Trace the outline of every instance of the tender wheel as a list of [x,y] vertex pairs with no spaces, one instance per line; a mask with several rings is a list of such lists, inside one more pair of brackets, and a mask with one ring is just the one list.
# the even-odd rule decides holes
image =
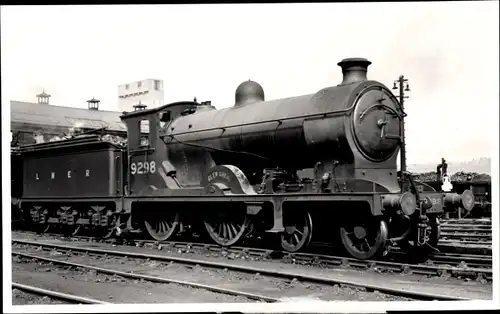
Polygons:
[[74,224],[76,225],[68,226],[64,226],[64,235],[71,236],[76,236],[81,229],[82,225],[78,224]]
[[112,215],[111,217],[111,221],[107,227],[98,227],[98,232],[101,239],[109,239],[115,235],[116,229],[117,219],[118,221],[117,215]]
[[290,219],[290,221],[287,221],[287,225],[285,228],[285,232],[281,234],[281,246],[285,251],[292,252],[296,252],[302,249],[307,247],[310,243],[312,238],[312,218],[308,212],[303,213],[291,212],[289,217],[284,219]]
[[53,224],[49,223],[45,223],[43,224],[38,224],[36,227],[36,231],[40,233],[47,233],[51,228],[52,230]]
[[350,255],[358,259],[366,260],[381,255],[385,250],[388,237],[388,231],[386,222],[382,220],[378,221],[374,221],[362,223],[355,223],[349,226],[343,227],[340,228],[340,234],[341,240],[345,248]]
[[213,241],[222,246],[230,246],[236,243],[244,236],[249,225],[249,221],[245,211],[234,209],[228,209],[226,210],[222,210],[210,212],[206,214],[204,224],[206,231]]
[[144,221],[145,226],[147,231],[152,238],[158,241],[165,241],[171,237],[175,233],[178,228],[179,224],[179,212],[155,212],[147,215]]
[[[38,233],[46,233],[55,226],[53,223],[49,223],[47,222],[43,223],[37,222],[32,222],[31,226],[32,230]],[[35,206],[34,210],[38,210],[41,215],[44,215],[44,218],[46,222],[50,216],[50,211],[49,209],[47,214],[43,213],[45,212],[41,206]]]
[[77,224],[73,230],[72,234],[70,235],[75,236],[79,233],[80,229],[81,231],[82,226],[81,224]]
[[115,235],[115,228],[113,227],[102,227],[99,233],[101,239],[109,239]]
[[55,227],[57,227],[57,225],[52,223],[49,223],[45,222],[47,223],[36,223],[34,227],[35,231],[38,233],[48,233],[50,229],[50,231],[54,231]]
[[[74,223],[76,224],[72,225],[67,225],[64,227],[64,231],[65,235],[72,237],[77,235],[81,229],[83,225]],[[75,223],[80,217],[80,213],[77,212],[77,213],[74,218]]]

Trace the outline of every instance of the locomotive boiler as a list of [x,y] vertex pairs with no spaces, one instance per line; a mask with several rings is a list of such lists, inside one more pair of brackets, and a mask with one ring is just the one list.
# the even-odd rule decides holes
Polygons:
[[[76,224],[95,224],[119,232],[137,232],[144,227],[155,240],[167,240],[182,231],[202,230],[215,242],[224,246],[234,245],[245,238],[265,234],[278,234],[281,247],[288,251],[297,251],[308,247],[314,235],[341,244],[352,257],[367,259],[384,253],[390,245],[397,244],[405,250],[436,248],[440,231],[438,217],[446,211],[461,206],[469,211],[475,200],[468,189],[462,194],[437,192],[428,185],[413,181],[405,172],[398,176],[396,163],[400,147],[404,113],[397,100],[384,84],[367,79],[368,60],[360,58],[343,59],[338,65],[342,68],[343,78],[340,84],[309,95],[266,101],[263,88],[256,82],[246,81],[236,89],[234,106],[218,110],[209,103],[179,102],[152,109],[136,111],[124,114],[121,118],[127,127],[128,143],[126,150],[109,155],[110,178],[113,202],[108,196],[107,205],[101,204],[96,191],[64,199],[50,200],[78,212]],[[92,219],[97,213],[90,211],[86,215],[86,203],[93,208],[101,206],[108,219]],[[46,198],[41,205],[31,198],[28,207],[38,206],[39,210],[49,202]],[[74,220],[61,220],[57,211],[51,222],[63,223]],[[103,173],[95,163],[85,169]],[[86,145],[99,140],[86,139]],[[29,184],[22,193],[29,193]],[[89,149],[79,149],[87,155]]]
[[[218,110],[209,107],[175,119],[166,130],[165,138],[167,143],[169,160],[178,171],[177,178],[185,186],[196,186],[209,168],[215,165],[229,164],[239,167],[254,182],[261,180],[262,170],[280,168],[290,174],[295,171],[315,167],[319,180],[323,175],[375,183],[377,192],[395,192],[400,190],[396,177],[395,164],[399,148],[401,121],[403,113],[395,97],[383,84],[366,79],[367,68],[370,62],[364,59],[346,59],[339,63],[344,76],[340,85],[323,89],[315,94],[269,101],[264,101],[264,90],[258,83],[250,81],[242,83],[236,90],[234,107]],[[190,165],[188,172],[183,171],[185,163]],[[347,186],[337,192],[353,190]]]

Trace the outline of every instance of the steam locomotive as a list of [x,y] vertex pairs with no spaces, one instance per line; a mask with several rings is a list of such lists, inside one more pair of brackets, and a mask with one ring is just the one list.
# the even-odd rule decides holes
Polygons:
[[398,101],[386,86],[379,82],[367,79],[367,70],[371,62],[362,58],[349,58],[337,64],[342,68],[343,80],[339,85],[325,88],[314,94],[275,100],[265,101],[263,88],[257,82],[247,81],[237,87],[234,106],[218,110],[209,102],[183,101],[156,108],[125,113],[120,117],[127,128],[128,145],[123,147],[103,141],[96,135],[87,135],[68,140],[23,146],[12,151],[12,192],[13,206],[30,226],[44,232],[57,225],[70,234],[76,234],[82,227],[99,233],[104,238],[125,233],[132,234],[146,231],[154,240],[165,241],[182,232],[202,231],[214,242],[223,246],[235,245],[244,239],[265,234],[272,235],[284,250],[292,252],[302,250],[309,246],[313,237],[341,245],[352,256],[359,259],[369,259],[382,255],[394,244],[409,252],[427,248],[435,251],[440,235],[439,217],[445,212],[460,207],[470,210],[474,204],[474,196],[468,189],[461,194],[437,192],[429,185],[414,181],[408,173],[398,171],[396,163],[400,148],[404,113]]

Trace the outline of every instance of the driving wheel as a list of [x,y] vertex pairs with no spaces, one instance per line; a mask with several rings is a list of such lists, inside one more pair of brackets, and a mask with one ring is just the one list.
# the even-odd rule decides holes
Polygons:
[[383,220],[375,220],[361,223],[354,223],[340,228],[340,236],[344,247],[350,255],[358,259],[367,260],[379,256],[385,251],[388,237],[388,230],[386,222]]
[[179,213],[174,211],[160,211],[156,212],[147,214],[144,220],[144,224],[149,235],[154,239],[158,241],[165,241],[172,237],[178,228],[179,224]]
[[249,221],[246,214],[246,211],[237,209],[223,209],[225,210],[213,211],[208,212],[205,216],[204,225],[207,232],[213,241],[222,246],[231,246],[238,242],[246,232],[249,225]]
[[312,238],[312,218],[308,212],[303,213],[297,212],[290,212],[288,217],[284,219],[288,221],[286,221],[285,232],[281,234],[281,246],[285,251],[292,252],[296,252],[307,247],[310,243]]

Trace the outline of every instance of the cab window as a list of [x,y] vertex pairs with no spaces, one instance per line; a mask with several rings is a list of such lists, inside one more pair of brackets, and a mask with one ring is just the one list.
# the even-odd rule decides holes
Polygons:
[[166,111],[158,113],[159,116],[160,126],[162,128],[166,127],[167,125],[170,121],[170,111]]
[[150,134],[149,125],[149,120],[145,119],[143,120],[141,120],[139,124],[140,132],[141,136],[140,137],[140,141],[139,146],[149,146],[149,132]]

